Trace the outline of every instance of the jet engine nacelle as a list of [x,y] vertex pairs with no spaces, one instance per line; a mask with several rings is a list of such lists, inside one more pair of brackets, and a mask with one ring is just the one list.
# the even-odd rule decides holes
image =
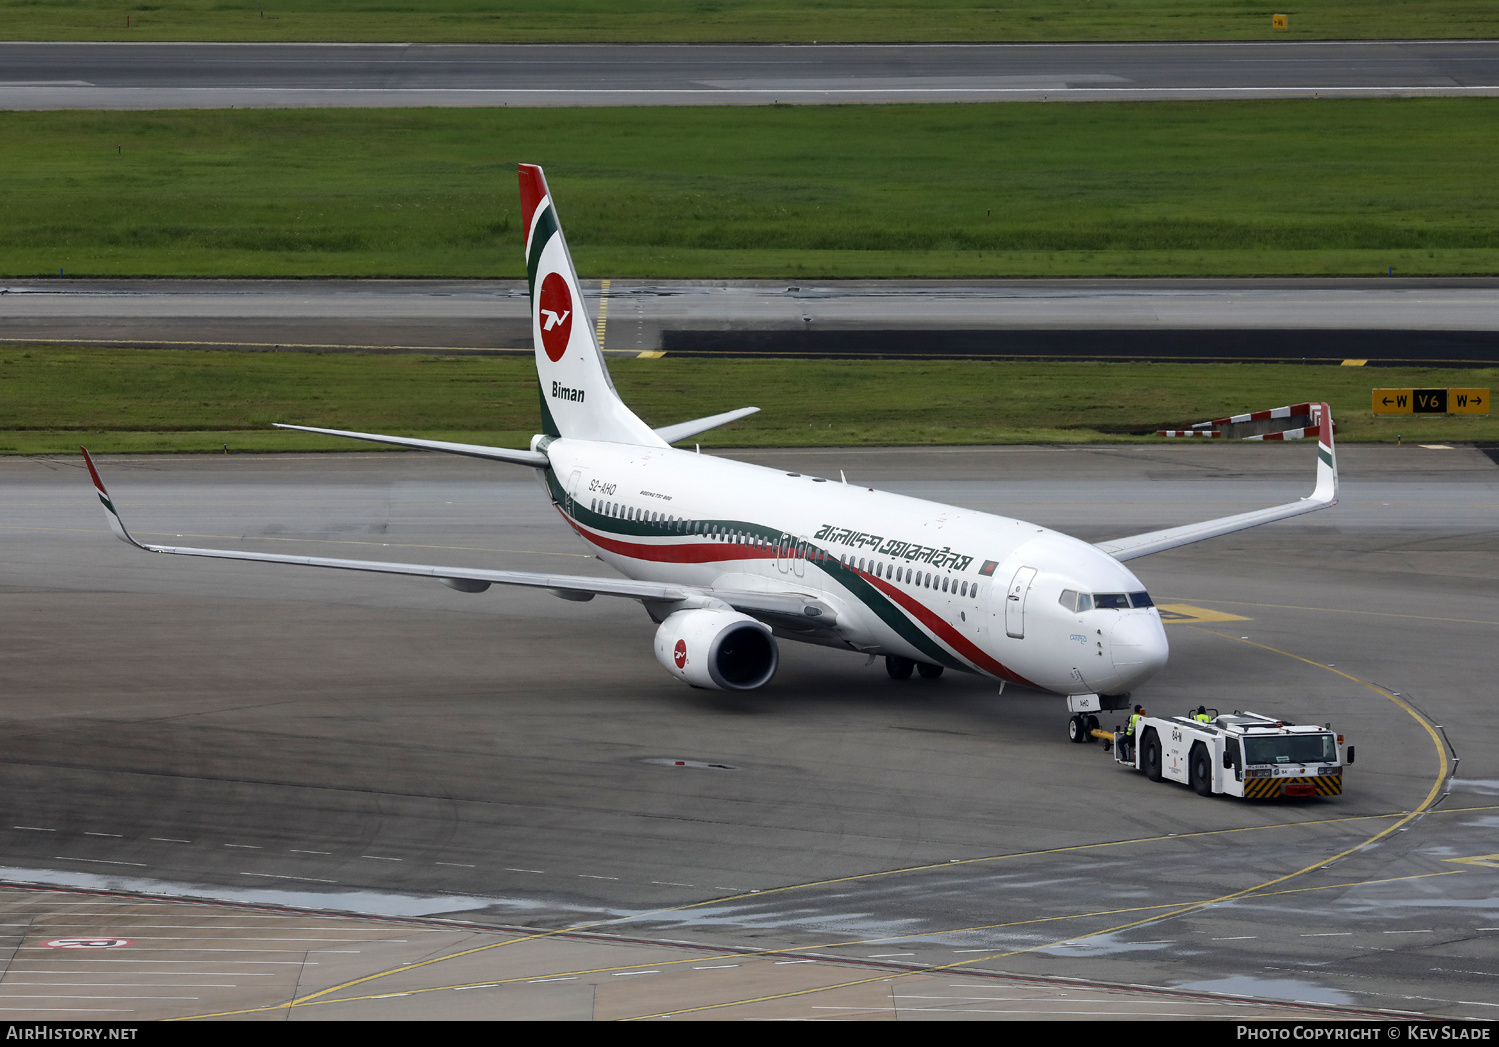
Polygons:
[[702,608],[675,612],[661,623],[655,636],[655,652],[659,662],[673,675],[695,687],[739,691],[756,689],[768,683],[775,673],[779,662],[778,648],[769,627],[745,614],[725,609]]

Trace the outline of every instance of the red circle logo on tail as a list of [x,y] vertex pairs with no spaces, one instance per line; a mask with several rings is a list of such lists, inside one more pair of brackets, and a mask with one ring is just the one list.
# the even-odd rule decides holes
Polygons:
[[674,654],[674,660],[678,669],[683,669],[687,662],[687,650],[685,640],[679,639],[675,645]]
[[538,308],[538,317],[544,351],[552,362],[558,362],[565,352],[569,342],[573,316],[573,305],[566,281],[560,273],[554,271],[546,276],[541,287]]

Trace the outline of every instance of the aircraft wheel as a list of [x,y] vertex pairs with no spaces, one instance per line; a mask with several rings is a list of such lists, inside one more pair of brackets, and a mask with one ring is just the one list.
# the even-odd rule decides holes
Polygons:
[[900,656],[888,655],[885,660],[887,672],[891,679],[902,680],[909,679],[916,664],[911,660]]
[[1080,715],[1073,715],[1068,721],[1068,736],[1070,741],[1074,743],[1083,743],[1089,740],[1085,718]]
[[1162,770],[1162,753],[1161,744],[1155,730],[1148,730],[1141,742],[1141,766],[1148,779],[1153,782],[1159,782],[1163,779]]
[[1201,743],[1196,743],[1189,754],[1188,769],[1189,784],[1200,796],[1212,796],[1212,764],[1205,746]]
[[1097,716],[1091,715],[1086,716],[1086,726],[1088,730],[1087,739],[1089,743],[1099,740],[1090,732],[1099,729],[1100,723]]
[[922,678],[933,679],[940,677],[944,670],[943,666],[926,663],[916,663],[916,670]]

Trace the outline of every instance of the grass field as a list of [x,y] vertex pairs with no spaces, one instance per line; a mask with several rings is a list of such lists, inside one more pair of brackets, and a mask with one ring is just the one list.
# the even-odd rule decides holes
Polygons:
[[[1147,365],[1055,363],[709,360],[667,357],[655,360],[615,359],[609,366],[621,394],[649,424],[662,425],[753,404],[763,413],[699,438],[704,447],[1027,443],[1155,440],[1132,434],[1311,399],[1330,402],[1343,441],[1460,441],[1499,442],[1499,425],[1484,416],[1374,418],[1369,411],[1371,387],[1494,387],[1499,371],[1273,365]],[[268,429],[274,421],[522,447],[539,428],[536,376],[530,356],[483,357],[281,354],[196,351],[2,347],[0,351],[0,454],[71,453],[82,443],[99,452],[234,451],[369,450],[372,445]]]
[[1499,273],[1499,99],[537,110],[375,110],[0,113],[0,273],[10,275],[518,276],[523,274],[514,163],[523,159],[546,165],[580,270],[586,276],[663,277],[1376,274]]
[[[435,0],[425,3],[396,0],[174,0],[136,5],[89,0],[0,0],[6,40],[410,41],[475,42],[695,41],[798,42],[1145,40],[1209,40],[1488,37],[1499,35],[1499,12],[1490,0],[1324,0],[1315,3],[1263,4],[1234,0],[935,0],[815,0],[806,4],[775,0],[477,0]],[[1288,29],[1272,32],[1271,13],[1288,14]]]

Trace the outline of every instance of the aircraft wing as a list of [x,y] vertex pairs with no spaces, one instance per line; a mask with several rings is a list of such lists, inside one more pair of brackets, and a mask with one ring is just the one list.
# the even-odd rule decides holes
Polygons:
[[1332,420],[1328,404],[1319,404],[1321,418],[1319,435],[1316,485],[1311,495],[1294,502],[1264,509],[1097,543],[1095,547],[1119,560],[1124,561],[1178,547],[1256,526],[1331,507],[1337,503],[1338,479]]
[[277,423],[272,424],[277,428],[336,436],[411,448],[443,452],[540,468],[548,467],[549,461],[546,455],[540,452],[522,449],[500,448],[478,445],[311,427]]
[[402,563],[258,553],[249,551],[156,545],[139,542],[127,531],[86,448],[81,450],[111,530],[125,543],[146,552],[435,578],[462,592],[482,592],[493,584],[545,589],[566,599],[585,601],[603,595],[693,607],[724,604],[753,616],[768,616],[779,621],[804,621],[820,629],[831,628],[837,619],[833,608],[817,598],[796,593],[758,592],[611,578]]

